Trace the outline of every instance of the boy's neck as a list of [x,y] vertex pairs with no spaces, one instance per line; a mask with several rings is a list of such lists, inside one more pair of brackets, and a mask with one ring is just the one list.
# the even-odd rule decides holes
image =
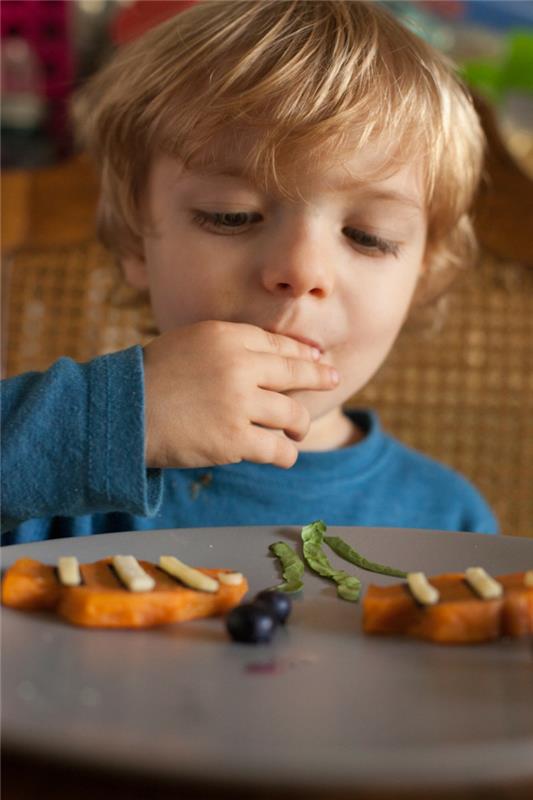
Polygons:
[[339,449],[352,445],[363,439],[364,435],[358,426],[347,416],[343,413],[342,408],[337,408],[312,422],[308,433],[304,440],[295,444],[299,451],[319,451]]

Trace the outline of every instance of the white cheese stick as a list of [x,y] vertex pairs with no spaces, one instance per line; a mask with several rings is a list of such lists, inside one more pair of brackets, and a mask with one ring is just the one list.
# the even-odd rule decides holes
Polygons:
[[155,586],[155,582],[153,578],[147,574],[145,570],[140,565],[136,558],[131,555],[115,555],[112,560],[112,564],[120,579],[125,585],[129,591],[136,592],[144,592],[152,590]]
[[243,580],[243,574],[236,572],[225,573],[221,572],[217,574],[218,579],[222,584],[235,586],[241,584]]
[[470,587],[483,599],[487,600],[494,599],[501,597],[503,593],[503,588],[501,584],[494,579],[481,567],[469,567],[465,572],[465,578]]
[[429,583],[424,573],[422,572],[413,572],[407,574],[407,580],[409,588],[415,599],[420,603],[424,605],[432,605],[437,603],[440,596],[438,590]]
[[76,557],[70,556],[66,556],[62,557],[59,557],[57,567],[59,580],[63,586],[77,586],[81,584],[81,576],[79,567],[79,563]]
[[185,564],[172,556],[160,556],[159,564],[162,569],[173,577],[177,578],[191,588],[213,593],[219,590],[219,584],[217,580]]
[[525,573],[524,578],[524,584],[526,587],[533,588],[533,570],[530,570]]

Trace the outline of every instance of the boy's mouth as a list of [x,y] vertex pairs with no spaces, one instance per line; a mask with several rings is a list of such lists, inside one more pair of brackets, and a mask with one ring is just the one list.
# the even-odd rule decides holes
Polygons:
[[322,355],[324,352],[324,347],[320,343],[313,339],[288,332],[282,331],[270,331],[280,335],[286,336],[311,347],[313,347],[320,351]]
[[306,337],[302,337],[297,335],[287,334],[292,338],[304,344],[311,346],[320,351],[321,355],[325,351],[321,344],[314,340]]

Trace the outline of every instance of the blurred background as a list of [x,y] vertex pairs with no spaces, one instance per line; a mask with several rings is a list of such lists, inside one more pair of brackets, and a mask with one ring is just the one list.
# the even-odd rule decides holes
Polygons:
[[[191,0],[1,0],[2,73],[2,167],[7,168],[44,166],[67,157],[73,149],[67,121],[67,104],[73,89],[99,66],[120,43],[135,37],[151,26],[193,4]],[[530,133],[533,128],[533,3],[526,0],[420,0],[416,2],[391,1],[383,3],[426,38],[456,60],[469,83],[490,101],[495,110],[511,150],[526,162],[531,143]]]

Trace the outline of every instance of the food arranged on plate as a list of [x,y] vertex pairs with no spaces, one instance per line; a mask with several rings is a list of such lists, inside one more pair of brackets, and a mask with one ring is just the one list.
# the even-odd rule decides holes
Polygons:
[[359,600],[361,585],[358,578],[332,567],[322,546],[326,544],[339,556],[360,568],[387,576],[405,578],[406,582],[386,587],[370,585],[363,601],[363,631],[368,634],[404,635],[440,643],[470,643],[490,641],[506,636],[516,638],[533,634],[533,570],[494,578],[481,567],[469,567],[462,573],[447,574],[428,579],[423,572],[408,572],[369,561],[338,536],[326,536],[326,524],[319,520],[303,528],[301,534],[303,562],[291,547],[280,541],[269,548],[281,561],[284,583],[275,588],[285,592],[294,592],[303,589],[304,562],[312,571],[336,583],[338,597],[355,603]]
[[327,536],[325,522],[318,520],[302,528],[300,540],[302,556],[286,542],[276,542],[268,548],[281,564],[283,583],[258,593],[251,602],[241,603],[248,589],[248,582],[241,573],[224,569],[192,568],[173,556],[161,555],[158,564],[138,560],[131,555],[115,555],[90,564],[79,564],[75,557],[63,556],[54,567],[29,558],[20,558],[5,573],[2,585],[3,605],[26,610],[55,610],[61,617],[79,626],[111,628],[143,628],[206,617],[226,615],[226,628],[231,639],[238,642],[256,644],[269,642],[278,626],[285,624],[293,607],[289,595],[303,591],[306,566],[313,572],[335,583],[338,595],[343,601],[358,602],[361,592],[360,578],[332,566],[323,547],[327,544],[337,556],[362,569],[390,577],[405,578],[404,582],[387,586],[370,585],[363,600],[363,632],[367,634],[400,635],[442,643],[470,643],[491,641],[504,637],[517,638],[533,634],[533,570],[493,577],[480,567],[469,567],[464,571],[428,577],[421,571],[406,571],[369,561],[338,536]]
[[270,641],[278,625],[284,625],[288,619],[292,608],[292,603],[288,595],[279,591],[268,589],[258,593],[253,602],[239,605],[229,612],[226,619],[226,628],[231,638],[235,641],[253,644],[266,643]]
[[88,564],[78,564],[77,559],[66,557],[59,559],[57,568],[29,558],[20,558],[5,572],[2,585],[2,603],[9,607],[27,610],[52,610],[71,623],[87,627],[118,628],[145,628],[205,617],[224,615],[239,603],[248,590],[248,582],[242,574],[225,569],[193,569],[172,556],[162,556],[158,565],[129,556],[118,555]]
[[494,578],[479,567],[470,567],[463,573],[449,573],[428,578],[422,573],[409,573],[407,582],[390,586],[369,586],[363,601],[363,629],[366,634],[405,635],[440,643],[469,643],[491,641],[504,637],[516,638],[533,634],[533,571],[515,573]]
[[301,533],[301,539],[304,562],[290,546],[283,542],[277,542],[269,546],[270,551],[280,560],[284,582],[274,588],[283,592],[292,593],[300,591],[303,587],[305,564],[314,572],[336,583],[338,596],[344,600],[356,602],[360,599],[361,583],[357,577],[351,576],[343,570],[334,570],[323,548],[324,542],[339,556],[365,570],[394,577],[407,577],[407,572],[371,561],[365,558],[338,536],[325,536],[327,526],[321,519],[303,527]]

